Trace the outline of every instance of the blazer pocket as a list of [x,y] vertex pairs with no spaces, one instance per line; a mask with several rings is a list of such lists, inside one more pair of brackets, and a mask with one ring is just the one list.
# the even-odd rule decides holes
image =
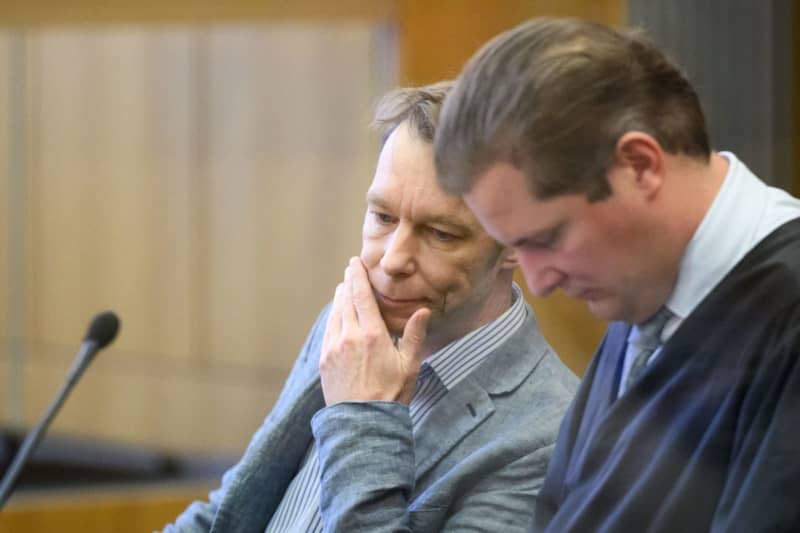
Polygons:
[[447,517],[447,509],[442,507],[424,506],[424,505],[409,511],[409,517],[411,528],[414,532],[440,532]]

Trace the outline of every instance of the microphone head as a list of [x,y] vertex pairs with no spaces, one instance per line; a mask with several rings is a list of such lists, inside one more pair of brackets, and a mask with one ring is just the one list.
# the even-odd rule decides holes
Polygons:
[[119,329],[120,322],[116,314],[112,311],[106,311],[96,315],[92,321],[84,338],[84,341],[92,341],[96,343],[98,350],[103,348],[113,341]]

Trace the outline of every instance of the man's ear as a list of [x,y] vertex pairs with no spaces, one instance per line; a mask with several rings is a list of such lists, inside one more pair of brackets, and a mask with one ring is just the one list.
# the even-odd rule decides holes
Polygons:
[[636,131],[629,131],[622,135],[616,144],[614,156],[614,166],[617,170],[623,169],[627,172],[623,173],[633,178],[635,187],[650,196],[658,192],[663,184],[665,166],[664,153],[658,141],[647,133]]

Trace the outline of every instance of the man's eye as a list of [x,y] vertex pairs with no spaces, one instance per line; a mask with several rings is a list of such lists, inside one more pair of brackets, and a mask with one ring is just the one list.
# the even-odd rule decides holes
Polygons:
[[534,240],[526,243],[528,248],[533,249],[542,250],[546,250],[552,248],[554,240],[550,239],[545,240]]
[[556,247],[556,244],[558,244],[558,237],[548,237],[544,239],[538,240],[531,242],[531,247],[536,248],[540,250],[551,250]]
[[382,224],[390,224],[394,222],[394,218],[391,216],[387,214],[378,212],[373,212],[374,215],[378,222]]
[[456,239],[456,236],[452,234],[446,232],[435,228],[430,228],[430,232],[435,239],[441,242],[450,242]]
[[526,241],[523,246],[526,249],[531,250],[535,250],[540,251],[549,250],[553,248],[555,244],[555,240],[551,239],[543,240],[538,239],[534,240]]
[[526,242],[525,247],[529,249],[542,250],[551,250],[558,246],[561,237],[563,233],[562,226],[560,226],[548,232]]

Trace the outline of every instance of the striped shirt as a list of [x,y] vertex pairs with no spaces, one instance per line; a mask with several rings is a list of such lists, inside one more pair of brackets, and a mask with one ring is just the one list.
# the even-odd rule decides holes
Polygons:
[[[414,432],[420,423],[442,398],[485,360],[487,356],[516,332],[525,320],[528,310],[518,286],[513,284],[512,306],[496,319],[452,342],[426,359],[421,366],[415,391],[409,407],[409,412]],[[315,444],[312,440],[300,468],[267,526],[266,533],[300,532],[321,532],[323,528],[319,507],[320,487],[320,468]]]

